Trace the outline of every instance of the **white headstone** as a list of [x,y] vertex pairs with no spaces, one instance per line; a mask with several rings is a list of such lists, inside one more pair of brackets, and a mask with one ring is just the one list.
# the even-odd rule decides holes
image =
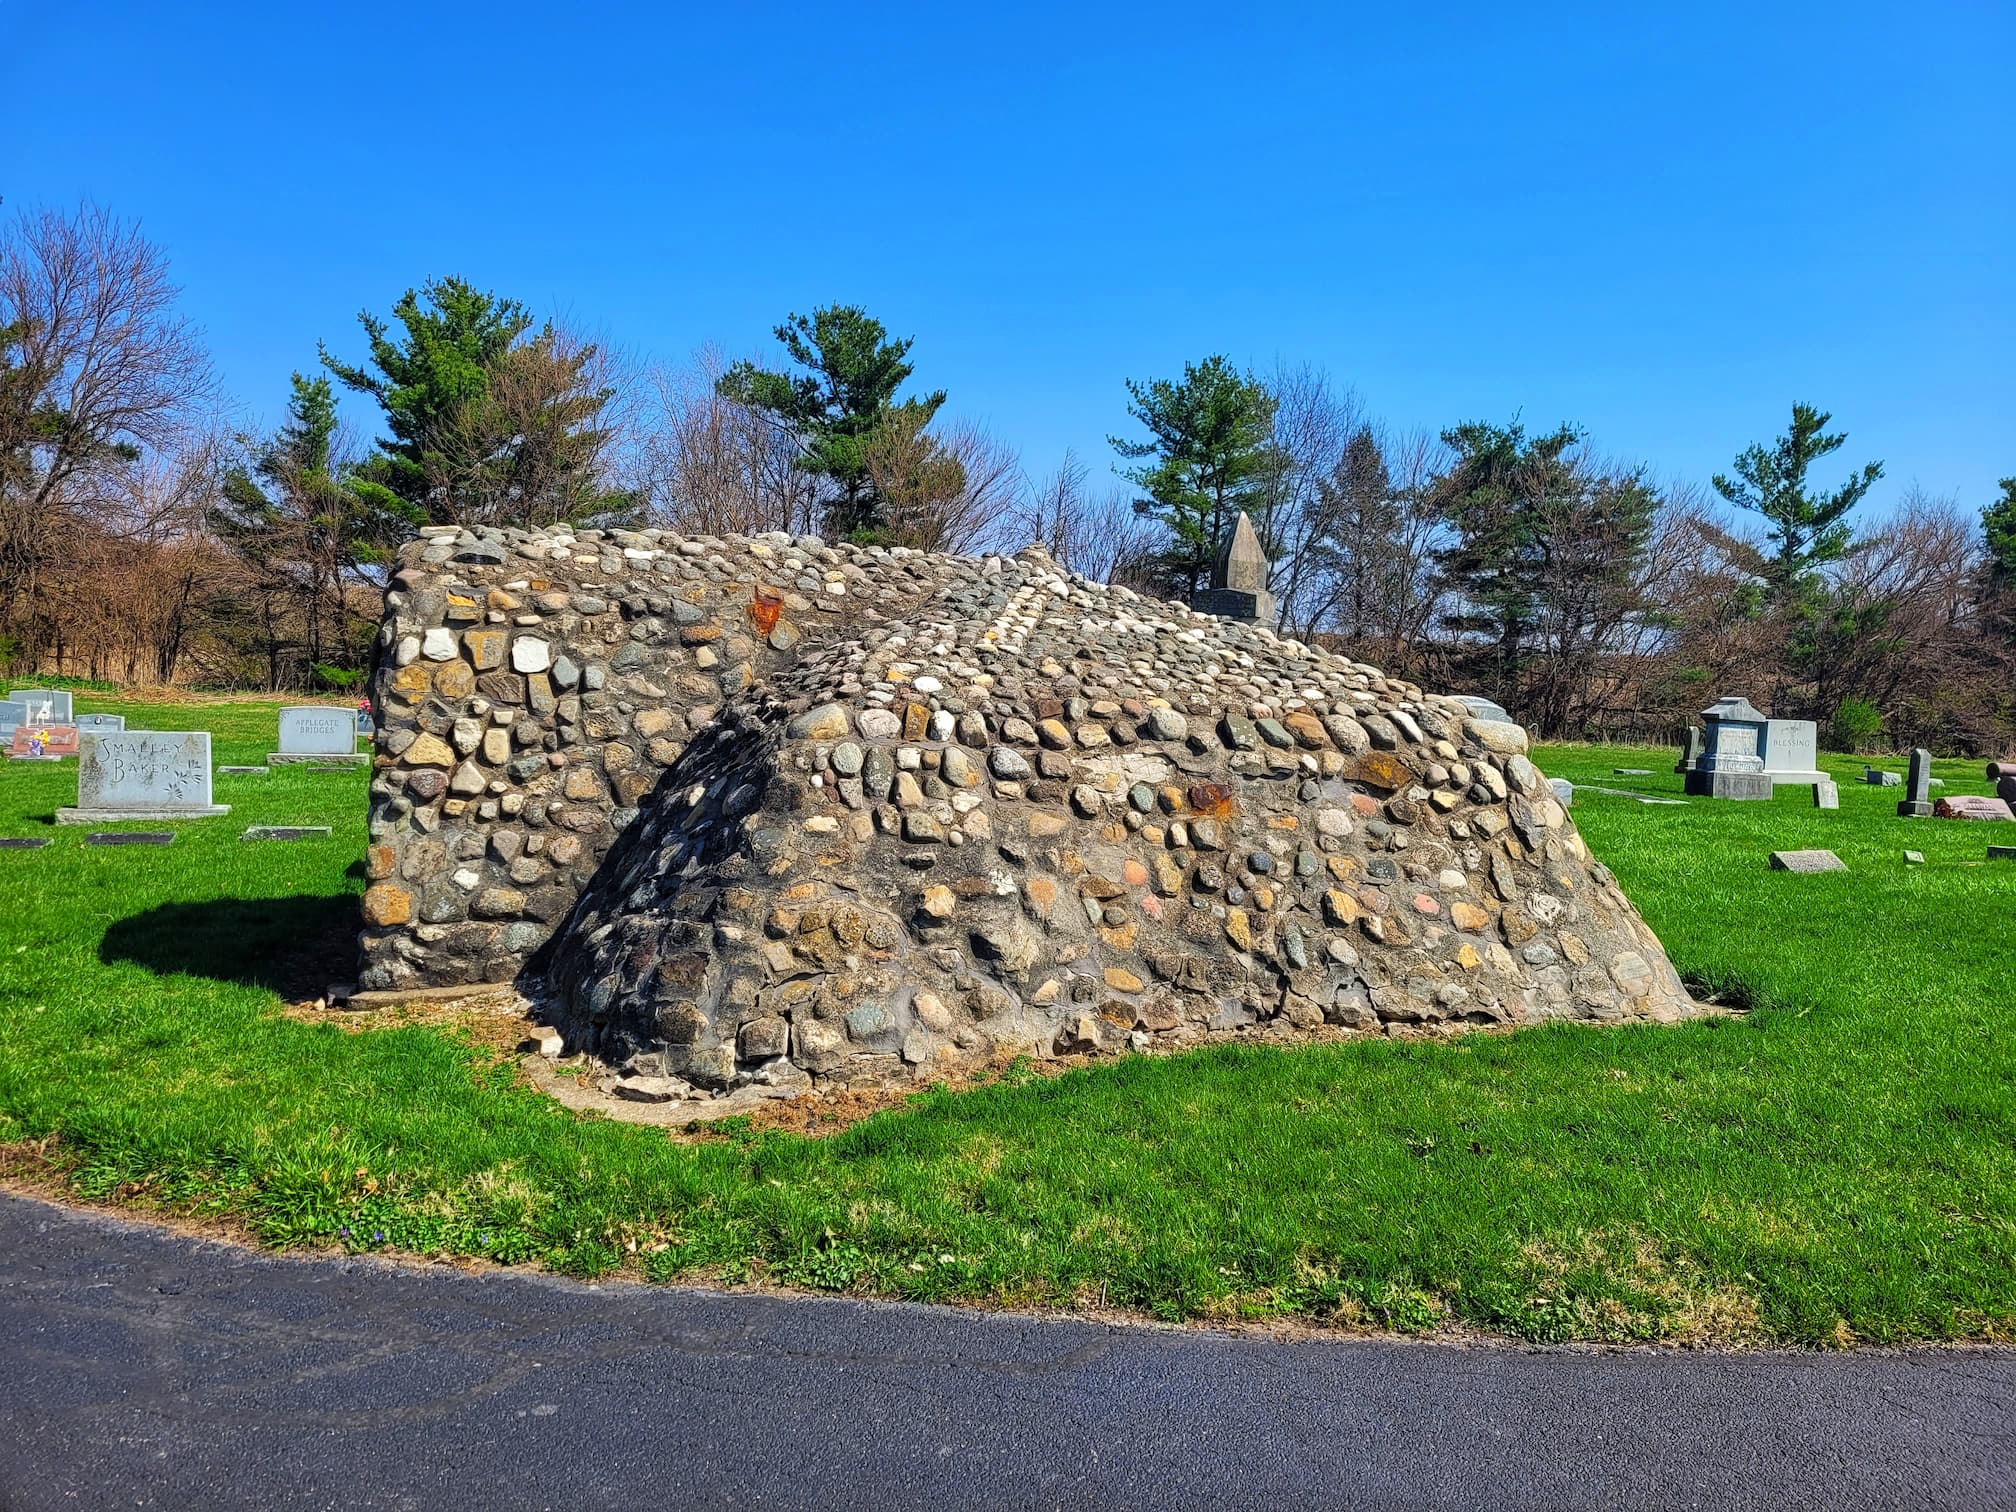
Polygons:
[[355,753],[357,726],[354,714],[346,709],[324,706],[290,706],[279,709],[278,750],[286,754],[349,755]]
[[1826,780],[1826,774],[1817,768],[1817,728],[1813,721],[1770,719],[1765,724],[1761,752],[1764,762],[1764,771],[1774,784],[1810,784]]
[[230,808],[212,803],[210,737],[207,731],[169,732],[134,731],[103,734],[82,742],[79,769],[79,795],[76,807],[57,810],[58,823],[94,823],[138,818],[157,819],[209,817],[228,813]]

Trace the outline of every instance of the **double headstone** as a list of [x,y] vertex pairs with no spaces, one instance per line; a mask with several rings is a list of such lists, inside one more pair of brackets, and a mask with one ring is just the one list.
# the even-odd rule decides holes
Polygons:
[[59,824],[97,823],[136,819],[175,819],[213,817],[229,813],[229,807],[211,802],[210,736],[208,732],[133,732],[103,734],[83,744],[80,761],[78,804],[56,811]]
[[1930,774],[1931,754],[1927,748],[1913,748],[1909,758],[1906,798],[1898,803],[1897,812],[1902,817],[1929,817],[1934,812],[1930,794]]
[[67,725],[73,722],[72,694],[67,690],[31,689],[14,689],[7,694],[8,701],[21,703],[24,707],[21,723],[32,722]]
[[268,754],[268,765],[300,763],[357,765],[369,763],[370,755],[357,751],[357,721],[354,713],[347,709],[325,706],[288,706],[279,711],[278,750]]

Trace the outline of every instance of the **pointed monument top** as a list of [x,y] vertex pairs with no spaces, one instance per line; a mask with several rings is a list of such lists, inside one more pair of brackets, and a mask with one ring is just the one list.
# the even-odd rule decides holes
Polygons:
[[1266,591],[1269,565],[1249,516],[1241,510],[1214,566],[1212,584],[1213,589],[1253,593]]

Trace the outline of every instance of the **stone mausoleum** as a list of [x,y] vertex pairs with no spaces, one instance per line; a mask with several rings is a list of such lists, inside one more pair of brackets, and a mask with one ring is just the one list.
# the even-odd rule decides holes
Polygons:
[[558,528],[544,532],[432,529],[404,551],[389,590],[372,691],[376,730],[361,987],[380,990],[516,980],[577,1049],[635,1074],[702,1089],[901,1084],[1015,1055],[1175,1046],[1240,1036],[1282,1040],[1433,1026],[1674,1019],[1697,1011],[1657,942],[1527,756],[1524,730],[1272,630],[1249,564],[1235,560],[1220,587],[1257,619],[1222,618],[1071,576],[1040,551],[972,558],[769,536],[720,538]]

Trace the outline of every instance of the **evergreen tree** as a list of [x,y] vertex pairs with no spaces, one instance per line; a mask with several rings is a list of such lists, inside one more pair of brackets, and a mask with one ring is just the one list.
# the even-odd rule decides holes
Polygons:
[[449,276],[406,291],[392,310],[402,332],[367,311],[359,315],[370,345],[368,365],[344,364],[322,348],[321,361],[342,384],[379,402],[390,434],[378,442],[379,454],[358,468],[355,484],[381,510],[416,523],[539,525],[625,512],[632,501],[604,487],[599,462],[610,437],[600,420],[615,390],[596,381],[597,347],[569,339],[549,322],[537,329],[526,307]]
[[915,339],[889,340],[885,326],[857,306],[831,305],[805,316],[794,313],[773,332],[799,371],[774,371],[743,360],[720,378],[717,390],[726,398],[765,413],[794,438],[800,450],[799,469],[828,480],[836,491],[825,512],[828,536],[871,541],[887,526],[885,501],[875,479],[878,432],[890,428],[882,442],[893,446],[923,433],[947,398],[943,390],[899,402],[895,397],[915,369],[906,359]]
[[1991,588],[1998,594],[2016,593],[2016,476],[1999,480],[2001,496],[1981,511]]
[[1755,442],[1735,459],[1735,477],[1717,473],[1713,486],[1728,502],[1761,515],[1768,522],[1775,553],[1768,572],[1768,589],[1775,599],[1796,591],[1810,570],[1842,558],[1854,537],[1845,517],[1884,473],[1881,462],[1871,462],[1831,493],[1809,493],[1806,477],[1812,464],[1839,449],[1847,440],[1846,433],[1825,433],[1832,416],[1804,403],[1793,404],[1790,430],[1767,448]]
[[1271,428],[1275,402],[1262,382],[1236,371],[1225,357],[1216,354],[1197,364],[1186,364],[1182,380],[1127,381],[1130,415],[1148,429],[1151,439],[1142,442],[1108,437],[1119,456],[1142,463],[1120,473],[1147,495],[1133,503],[1137,513],[1161,521],[1174,537],[1164,556],[1170,575],[1196,593],[1241,512],[1253,510],[1260,502],[1274,461]]
[[349,591],[363,582],[365,568],[385,562],[408,524],[402,512],[387,513],[354,486],[332,451],[337,425],[335,393],[327,377],[309,379],[293,374],[287,422],[265,442],[247,442],[248,455],[222,479],[221,502],[210,513],[210,527],[247,568],[246,581],[232,588],[218,606],[219,617],[265,662],[268,688],[322,682],[343,686],[353,683],[365,660],[371,626],[368,617],[353,612]]

